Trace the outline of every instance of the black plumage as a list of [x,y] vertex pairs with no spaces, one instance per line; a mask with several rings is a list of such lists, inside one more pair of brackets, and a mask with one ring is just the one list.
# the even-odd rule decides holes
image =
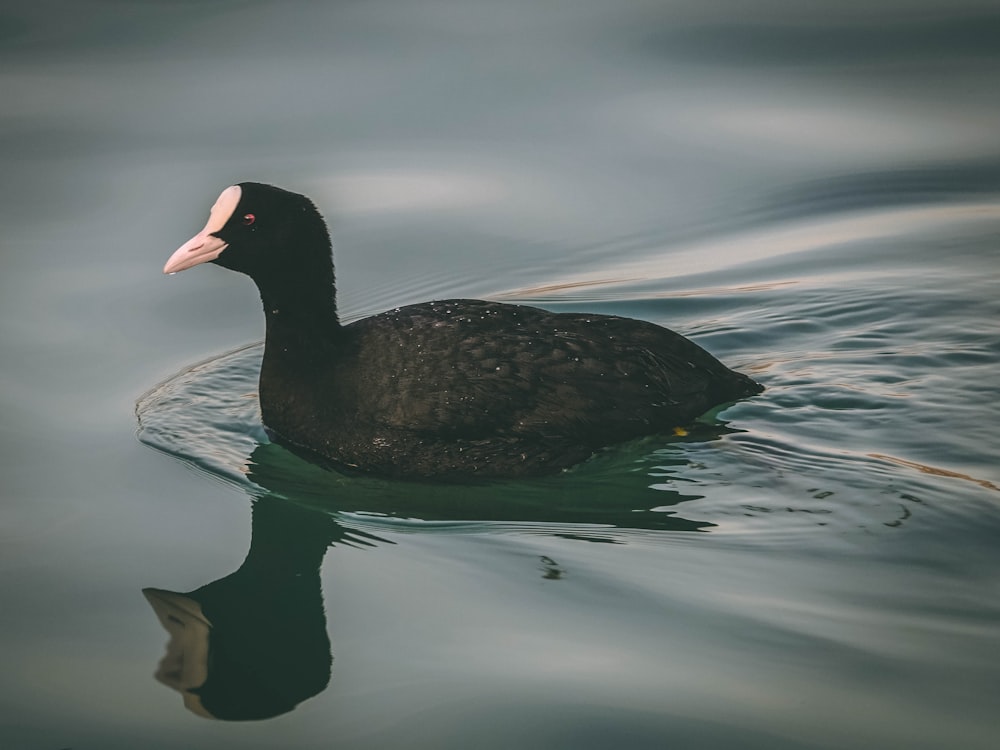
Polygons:
[[614,316],[550,312],[533,307],[463,299],[430,302],[398,308],[342,326],[337,316],[331,242],[324,222],[312,203],[303,196],[258,183],[243,183],[221,195],[206,229],[174,254],[164,270],[171,272],[207,261],[248,274],[259,287],[268,326],[260,382],[260,401],[264,423],[276,440],[335,464],[390,476],[457,478],[538,475],[574,465],[603,446],[685,425],[712,407],[761,392],[763,387],[743,374],[732,371],[695,343],[657,324]]

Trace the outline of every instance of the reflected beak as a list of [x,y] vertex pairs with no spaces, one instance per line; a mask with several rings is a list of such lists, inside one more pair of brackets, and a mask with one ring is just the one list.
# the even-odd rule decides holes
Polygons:
[[215,259],[228,247],[228,243],[213,235],[223,228],[232,216],[241,199],[242,191],[239,186],[230,186],[223,191],[212,207],[208,221],[202,230],[174,252],[168,260],[163,270],[165,274],[172,274]]
[[200,698],[190,690],[203,686],[209,677],[209,661],[211,624],[205,616],[198,602],[183,594],[155,588],[144,588],[142,591],[162,624],[170,636],[166,653],[162,659],[154,676],[157,680],[181,693],[184,697],[184,704],[191,712],[210,718],[215,718],[201,704]]

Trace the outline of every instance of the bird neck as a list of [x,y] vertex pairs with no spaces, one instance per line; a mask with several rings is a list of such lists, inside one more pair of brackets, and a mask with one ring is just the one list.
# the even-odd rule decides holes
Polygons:
[[341,330],[334,300],[330,297],[309,297],[304,293],[297,295],[266,294],[261,292],[266,322],[266,351],[270,354],[311,358],[324,352],[327,344],[332,344]]
[[271,269],[265,274],[255,275],[266,319],[266,352],[273,356],[311,359],[324,353],[328,345],[336,340],[341,330],[337,312],[335,282],[332,261],[328,252],[325,256],[317,254],[312,262],[298,263],[292,268],[280,267]]

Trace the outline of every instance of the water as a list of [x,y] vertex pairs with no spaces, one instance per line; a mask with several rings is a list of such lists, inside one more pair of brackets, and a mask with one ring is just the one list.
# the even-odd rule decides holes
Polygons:
[[[4,748],[433,747],[994,748],[1000,631],[998,332],[1000,196],[997,14],[990,3],[747,3],[579,2],[574,3],[384,2],[359,4],[53,2],[4,11],[0,37],[2,262],[0,625],[6,660],[0,684],[0,739]],[[690,436],[636,440],[555,478],[446,488],[322,472],[266,441],[253,398],[263,321],[252,285],[223,269],[199,268],[168,279],[159,274],[167,255],[199,228],[222,187],[249,178],[309,193],[333,225],[341,308],[350,319],[421,299],[475,296],[648,319],[680,331],[768,386],[763,395],[707,416]],[[198,669],[205,619],[212,623],[213,660],[207,683]]]

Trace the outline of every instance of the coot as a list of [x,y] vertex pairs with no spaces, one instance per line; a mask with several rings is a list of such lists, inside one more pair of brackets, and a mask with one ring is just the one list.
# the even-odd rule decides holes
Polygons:
[[554,313],[533,307],[465,299],[434,301],[397,308],[342,326],[337,315],[331,243],[325,222],[309,198],[258,182],[226,187],[212,208],[205,228],[171,255],[163,271],[171,274],[208,261],[249,275],[259,289],[267,322],[259,391],[263,421],[274,440],[333,465],[389,476],[452,479],[538,475],[573,466],[604,446],[684,425],[714,406],[762,392],[762,385],[728,368],[685,337],[652,323],[614,316],[577,313]]

